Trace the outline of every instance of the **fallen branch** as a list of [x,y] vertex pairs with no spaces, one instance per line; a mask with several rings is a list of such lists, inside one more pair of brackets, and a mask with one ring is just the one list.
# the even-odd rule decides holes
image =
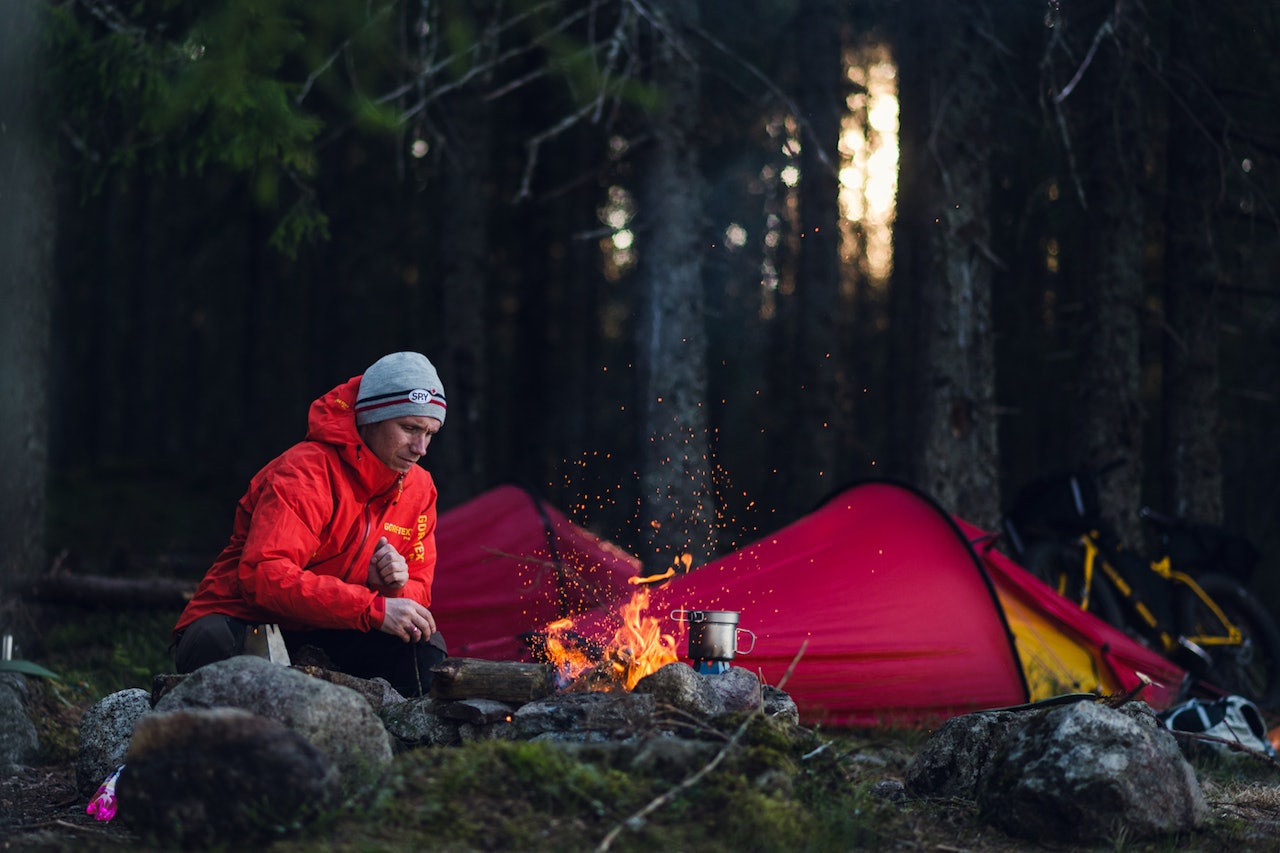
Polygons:
[[1280,759],[1263,751],[1244,744],[1238,740],[1220,737],[1200,732],[1193,732],[1170,729],[1175,739],[1208,744],[1214,744],[1224,747],[1229,751],[1243,753],[1276,768],[1280,768]]
[[54,603],[96,606],[161,608],[166,607],[183,608],[195,593],[196,582],[163,578],[123,578],[62,572],[13,582],[9,587],[10,592],[26,600]]

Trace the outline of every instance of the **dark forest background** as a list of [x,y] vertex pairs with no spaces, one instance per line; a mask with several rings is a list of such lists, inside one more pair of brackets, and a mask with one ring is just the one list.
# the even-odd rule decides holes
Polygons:
[[[449,420],[427,456],[446,510],[503,481],[524,482],[590,529],[660,566],[685,551],[701,561],[767,535],[851,480],[886,476],[919,485],[950,511],[992,528],[1019,485],[1057,468],[1119,459],[1127,463],[1105,482],[1104,506],[1132,538],[1143,502],[1245,532],[1265,554],[1253,587],[1280,613],[1280,297],[1276,206],[1280,184],[1280,11],[1272,2],[1166,2],[529,0],[505,3],[234,0],[194,3],[21,0],[5,42],[3,174],[5,285],[6,573],[18,577],[57,565],[104,573],[199,575],[227,538],[234,503],[256,468],[303,436],[308,402],[390,350],[419,349],[438,365],[450,399]],[[867,224],[841,213],[839,198],[851,127],[867,145],[893,144],[898,164],[891,272],[872,264]],[[872,73],[890,72],[897,119],[890,133],[870,119]]]

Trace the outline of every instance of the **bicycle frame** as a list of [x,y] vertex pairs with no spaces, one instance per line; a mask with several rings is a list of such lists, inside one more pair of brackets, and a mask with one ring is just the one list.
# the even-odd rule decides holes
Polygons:
[[[1243,642],[1243,634],[1227,617],[1219,605],[1205,593],[1193,577],[1185,573],[1173,570],[1170,557],[1166,555],[1159,560],[1147,564],[1153,572],[1172,583],[1184,585],[1209,609],[1226,631],[1222,634],[1204,634],[1178,638],[1172,635],[1160,625],[1157,618],[1143,601],[1134,596],[1132,586],[1104,556],[1098,544],[1099,533],[1092,531],[1079,539],[1084,551],[1082,609],[1088,610],[1094,577],[1098,567],[1143,622],[1148,630],[1157,635],[1166,653],[1170,653],[1185,640],[1200,646],[1240,646]],[[1064,594],[1065,577],[1059,583],[1059,593]]]
[[1190,641],[1202,646],[1237,646],[1242,644],[1244,639],[1242,632],[1228,618],[1221,608],[1200,586],[1190,575],[1172,569],[1171,559],[1168,555],[1150,564],[1151,569],[1159,575],[1173,582],[1185,585],[1213,614],[1218,621],[1226,630],[1226,635],[1209,634],[1186,637]]
[[1011,548],[1027,569],[1068,601],[1133,636],[1185,669],[1196,684],[1245,696],[1272,710],[1280,711],[1280,626],[1244,585],[1260,555],[1243,539],[1219,527],[1162,515],[1144,506],[1139,514],[1160,529],[1160,544],[1152,551],[1130,550],[1106,521],[1097,487],[1098,477],[1114,465],[1058,472],[1023,485],[1001,523]]

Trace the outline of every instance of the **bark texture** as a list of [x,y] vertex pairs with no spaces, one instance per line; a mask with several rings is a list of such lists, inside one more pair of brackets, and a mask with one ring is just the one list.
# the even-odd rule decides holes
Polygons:
[[1217,293],[1223,275],[1217,256],[1214,222],[1223,199],[1223,169],[1215,132],[1220,118],[1207,78],[1204,41],[1209,11],[1196,2],[1177,0],[1172,4],[1168,56],[1178,98],[1172,100],[1169,116],[1165,256],[1162,394],[1163,432],[1162,470],[1165,474],[1165,507],[1176,514],[1219,525],[1223,520],[1222,452],[1219,442],[1220,394]]
[[492,427],[485,415],[485,401],[491,398],[486,379],[490,341],[486,321],[489,239],[488,211],[492,203],[490,157],[493,115],[476,90],[474,97],[459,99],[453,115],[455,122],[445,157],[445,190],[452,202],[450,215],[442,217],[439,238],[440,257],[445,259],[441,295],[443,323],[428,321],[423,324],[428,330],[420,345],[424,352],[440,352],[443,361],[441,374],[449,401],[448,435],[443,436],[439,454],[428,456],[429,464],[439,481],[438,486],[449,489],[451,502],[469,499],[487,487],[486,429]]
[[[6,6],[6,22],[0,32],[0,117],[0,203],[7,213],[0,218],[0,285],[3,289],[4,312],[0,312],[0,389],[5,403],[0,408],[0,470],[4,471],[0,512],[0,581],[39,572],[45,561],[44,545],[48,423],[54,198],[38,116],[42,2],[19,0]],[[0,631],[9,630],[13,601],[0,599]],[[95,395],[94,387],[65,389],[65,393]]]
[[691,55],[688,34],[698,21],[698,4],[692,0],[666,0],[653,5],[659,25],[653,43],[654,84],[660,101],[652,115],[653,139],[639,214],[645,247],[642,280],[644,306],[638,330],[638,349],[643,360],[642,401],[648,439],[642,453],[642,520],[650,548],[641,558],[654,568],[670,565],[681,553],[690,553],[699,565],[714,554],[715,499],[710,474],[707,405],[707,349],[702,271],[703,228],[701,179],[696,164],[694,134],[699,102],[699,70]]
[[840,438],[848,432],[843,403],[847,398],[841,329],[838,149],[841,116],[844,112],[839,4],[830,0],[814,0],[799,7],[797,19],[798,108],[805,121],[801,135],[799,203],[800,247],[796,280],[797,336],[798,431],[787,447],[791,506],[810,506],[841,482]]
[[1094,464],[1125,463],[1099,481],[1103,515],[1113,521],[1124,541],[1139,543],[1144,415],[1142,360],[1144,301],[1143,253],[1146,223],[1143,205],[1145,116],[1139,57],[1141,34],[1132,5],[1108,3],[1098,31],[1091,28],[1087,15],[1076,21],[1075,43],[1097,45],[1091,63],[1082,69],[1078,85],[1064,103],[1079,158],[1085,239],[1077,249],[1085,292],[1080,360],[1083,378],[1077,456]]
[[[913,480],[948,510],[982,525],[995,525],[999,514],[994,348],[991,320],[990,165],[992,146],[990,117],[998,96],[990,65],[979,58],[990,54],[982,33],[990,23],[984,2],[930,3],[927,11],[910,10],[924,45],[909,57],[925,65],[903,72],[903,167],[910,161],[918,171],[908,202],[916,206],[902,210],[927,237],[915,250],[923,254],[907,270],[914,293],[918,369],[913,380],[914,430]],[[915,111],[906,105],[914,95]]]

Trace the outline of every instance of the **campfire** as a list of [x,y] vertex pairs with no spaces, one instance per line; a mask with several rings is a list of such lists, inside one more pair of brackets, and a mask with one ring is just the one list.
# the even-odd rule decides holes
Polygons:
[[[561,620],[525,637],[537,662],[498,661],[450,656],[433,668],[431,695],[438,731],[432,728],[432,743],[453,743],[485,737],[551,738],[581,742],[632,736],[641,731],[682,732],[691,719],[708,719],[726,711],[762,710],[768,715],[798,721],[796,705],[780,688],[766,687],[751,671],[730,666],[736,653],[747,653],[754,647],[755,633],[739,627],[737,611],[675,610],[668,615],[675,624],[687,623],[690,666],[677,666],[676,637],[663,631],[663,616],[649,615],[650,590],[641,586],[627,600],[606,614],[599,611]],[[739,636],[750,638],[750,648],[739,648]]]
[[[548,707],[555,709],[579,708],[586,699],[605,699],[608,693],[632,712],[644,702],[626,704],[632,697],[653,703],[655,692],[662,692],[666,703],[679,707],[705,701],[705,695],[688,680],[728,674],[720,689],[732,690],[743,684],[730,665],[736,653],[749,653],[754,646],[755,633],[739,626],[737,611],[675,610],[668,616],[675,624],[687,623],[690,666],[673,672],[668,665],[679,662],[674,634],[663,631],[662,617],[650,615],[650,589],[640,584],[630,598],[605,615],[599,611],[559,620],[538,631],[524,635],[535,661],[531,663],[450,657],[433,668],[432,698],[445,701],[490,700],[521,710],[506,719]],[[761,704],[761,683],[744,670],[750,683],[746,708]],[[668,676],[649,689],[639,684],[660,671]],[[672,691],[701,695],[696,700],[670,695]],[[739,648],[739,636],[750,638],[750,648]]]
[[649,590],[642,587],[634,592],[629,601],[619,606],[618,615],[621,623],[609,641],[602,647],[585,639],[575,631],[575,621],[571,618],[562,619],[548,626],[542,653],[548,663],[556,668],[558,686],[564,689],[611,690],[620,688],[629,691],[643,678],[677,659],[675,636],[662,632],[660,620],[648,614]]

